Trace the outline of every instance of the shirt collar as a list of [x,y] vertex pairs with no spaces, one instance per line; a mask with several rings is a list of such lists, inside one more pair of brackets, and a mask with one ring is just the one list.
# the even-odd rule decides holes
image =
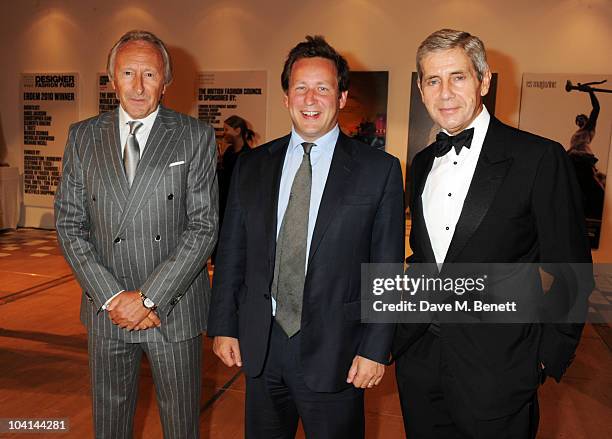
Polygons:
[[[319,152],[333,151],[338,138],[340,131],[337,123],[333,129],[314,141],[317,146],[318,147],[312,151],[321,151]],[[290,144],[289,145],[289,151],[293,152],[293,151],[299,147],[301,148],[301,144],[306,141],[297,133],[294,127],[292,127]]]
[[483,105],[482,109],[478,116],[471,123],[468,128],[475,128],[475,135],[477,131],[479,135],[484,135],[487,131],[490,120],[490,115],[485,105]]
[[491,118],[489,112],[484,105],[479,115],[472,122],[468,128],[474,128],[474,135],[472,141],[472,150],[475,154],[479,155],[483,145]]
[[142,132],[151,128],[159,111],[159,104],[154,112],[142,119],[134,119],[125,111],[121,105],[119,105],[119,125],[122,129],[127,125],[129,121],[137,120],[143,123],[143,129],[138,132]]

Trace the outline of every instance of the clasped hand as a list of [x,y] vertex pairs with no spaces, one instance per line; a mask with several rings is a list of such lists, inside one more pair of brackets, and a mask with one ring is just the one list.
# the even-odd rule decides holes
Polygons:
[[124,291],[115,297],[106,308],[108,312],[110,320],[115,324],[124,329],[130,330],[142,330],[161,326],[161,321],[155,312],[145,307],[139,294],[138,291]]

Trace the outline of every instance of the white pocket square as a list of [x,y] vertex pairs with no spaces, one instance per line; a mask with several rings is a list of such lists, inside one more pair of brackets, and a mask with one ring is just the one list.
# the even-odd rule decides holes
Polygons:
[[174,162],[169,165],[169,167],[171,167],[181,165],[185,163],[185,161],[176,161],[178,162]]

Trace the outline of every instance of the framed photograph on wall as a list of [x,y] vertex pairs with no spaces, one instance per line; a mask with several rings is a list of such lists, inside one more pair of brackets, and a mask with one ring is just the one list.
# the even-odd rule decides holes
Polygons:
[[339,125],[344,133],[374,147],[385,150],[386,141],[386,130],[388,87],[388,71],[350,71],[348,99],[345,108],[339,112]]
[[581,191],[588,235],[592,248],[598,248],[601,230],[607,171],[608,167],[612,129],[612,75],[558,74],[560,73],[541,74],[523,73],[519,128],[554,140],[563,145],[576,172]]

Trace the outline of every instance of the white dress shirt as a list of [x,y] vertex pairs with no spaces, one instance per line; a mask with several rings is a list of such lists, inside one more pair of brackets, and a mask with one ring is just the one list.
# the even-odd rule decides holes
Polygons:
[[435,158],[421,197],[425,222],[437,264],[443,263],[445,259],[470,186],[488,127],[490,119],[487,109],[483,106],[482,111],[466,129],[475,128],[470,148],[462,148],[458,155],[453,147],[445,156]]
[[[307,270],[310,246],[321,200],[327,179],[335,147],[340,131],[337,124],[333,129],[313,142],[316,146],[312,147],[310,154],[312,173],[312,180],[309,212],[305,270]],[[304,152],[302,144],[305,140],[292,128],[291,137],[289,143],[282,170],[278,199],[276,237],[278,238],[286,209],[289,201],[289,197],[294,178],[302,162]],[[272,312],[275,316],[276,302],[272,297]]]

